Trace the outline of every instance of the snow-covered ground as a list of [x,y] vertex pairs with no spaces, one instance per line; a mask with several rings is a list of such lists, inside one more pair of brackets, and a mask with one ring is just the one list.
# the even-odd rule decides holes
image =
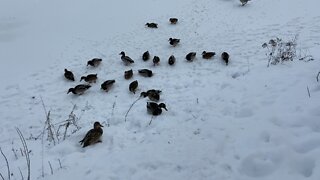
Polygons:
[[[264,180],[284,179],[289,180],[320,180],[320,83],[315,80],[320,68],[320,14],[318,10],[320,3],[316,0],[305,1],[301,0],[252,0],[245,6],[240,6],[239,0],[143,0],[131,1],[127,0],[95,1],[76,0],[38,1],[0,0],[0,74],[2,78],[0,92],[0,147],[8,159],[12,174],[11,179],[21,179],[19,168],[26,179],[27,166],[20,150],[22,146],[15,128],[19,128],[27,140],[31,161],[31,179],[89,179],[102,180],[147,179],[156,180],[171,179],[210,180],[214,179],[237,180],[259,179]],[[315,60],[307,62],[297,60],[267,67],[266,50],[260,46],[274,37],[290,39],[298,34],[298,55],[311,54]],[[41,98],[56,129],[69,115],[75,105],[74,113],[81,129],[73,133],[74,127],[70,127],[67,138],[54,145],[44,137],[43,146],[41,138],[35,139],[43,130],[46,118]],[[161,102],[166,103],[168,110],[153,119],[152,124],[148,125],[151,118],[146,109],[147,99],[140,99],[129,112],[127,122],[124,121],[126,112],[142,91],[150,89],[162,89]],[[83,149],[78,143],[92,126],[94,121],[100,121],[104,126],[103,142]],[[78,84],[81,76],[91,73],[98,73],[98,81],[82,97],[66,93],[68,89]],[[140,59],[145,50],[161,58],[160,66],[153,66],[151,60],[145,62]],[[100,84],[109,79],[115,79],[116,83],[108,93],[100,91]],[[119,54],[122,50],[136,61],[132,66],[124,66]],[[137,69],[150,68],[155,73],[151,79],[137,75]],[[95,68],[85,66],[87,61],[95,57],[103,58],[102,64]],[[63,78],[64,68],[72,70],[77,78],[74,83]],[[201,54],[203,50],[216,52],[217,56],[210,60],[201,59]],[[4,158],[0,155],[0,172],[7,180],[7,167]],[[138,80],[139,88],[136,94],[129,93],[128,86],[134,80]],[[224,50],[230,53],[230,62],[227,67],[219,57]],[[183,58],[191,51],[197,52],[197,59],[189,63]],[[169,37],[181,38],[181,43],[176,47],[171,47],[168,42]],[[123,78],[123,72],[132,68],[135,73],[130,81]],[[150,29],[143,26],[147,22],[158,22],[159,29]],[[166,59],[173,54],[177,59],[175,66],[169,66]],[[171,26],[167,20],[171,17],[179,18],[178,24]]]

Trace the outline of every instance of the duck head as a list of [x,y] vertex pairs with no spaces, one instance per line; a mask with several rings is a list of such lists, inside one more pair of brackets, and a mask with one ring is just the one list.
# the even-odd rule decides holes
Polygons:
[[168,111],[165,104],[164,103],[160,103],[158,107],[160,108],[164,108],[167,112]]

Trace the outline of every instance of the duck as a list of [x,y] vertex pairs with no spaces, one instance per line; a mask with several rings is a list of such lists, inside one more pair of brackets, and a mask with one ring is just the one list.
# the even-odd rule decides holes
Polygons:
[[217,53],[213,52],[209,52],[203,51],[202,54],[203,59],[210,59]]
[[126,56],[124,51],[123,51],[118,55],[121,55],[121,60],[126,64],[124,65],[128,65],[134,63],[134,59],[133,61],[129,56]]
[[176,59],[174,55],[171,55],[168,60],[168,64],[170,65],[174,65],[174,64],[176,60]]
[[153,76],[153,72],[151,70],[147,69],[142,69],[138,70],[138,73],[143,76],[146,77],[152,77]]
[[150,55],[149,51],[147,51],[143,53],[142,58],[145,62],[146,61],[149,60],[150,56]]
[[170,18],[169,20],[171,24],[176,24],[178,21],[178,19],[176,18]]
[[229,54],[227,52],[223,52],[221,55],[222,60],[224,60],[226,64],[227,65],[228,65],[229,59]]
[[84,138],[80,141],[79,140],[80,145],[84,145],[82,147],[84,148],[90,145],[92,145],[99,142],[103,142],[101,140],[102,134],[103,136],[103,131],[102,127],[105,127],[99,123],[101,122],[99,122],[98,121],[94,123],[93,128],[94,129],[89,130],[86,134]]
[[242,5],[243,6],[249,2],[247,1],[251,1],[249,0],[240,0],[240,1]]
[[129,91],[134,93],[135,95],[135,92],[138,86],[138,81],[136,80],[132,82],[131,82],[129,86]]
[[180,41],[180,39],[173,38],[169,38],[169,42],[171,46],[172,45],[174,48]]
[[80,80],[80,83],[83,79],[85,82],[92,83],[96,83],[97,78],[97,74],[90,74],[86,76],[82,76]]
[[191,52],[186,55],[186,60],[189,61],[193,61],[194,60],[196,56],[196,52]]
[[158,90],[152,89],[150,90],[149,90],[145,92],[141,92],[140,96],[144,98],[147,97],[152,101],[158,101],[160,100],[160,96],[161,90]]
[[124,77],[125,79],[129,79],[133,76],[133,72],[131,68],[130,70],[124,72]]
[[99,66],[102,61],[102,59],[100,58],[93,58],[93,59],[88,61],[87,64],[88,67],[89,65],[95,67]]
[[154,66],[159,64],[160,62],[160,58],[158,56],[154,56],[153,61]]
[[84,84],[83,84],[81,84],[74,87],[75,88],[70,88],[67,93],[68,95],[71,91],[73,94],[80,95],[81,95],[92,86]]
[[70,71],[69,71],[66,69],[64,69],[65,73],[64,74],[65,78],[71,81],[75,81],[74,74]]
[[160,115],[162,113],[162,109],[160,108],[166,109],[164,110],[168,111],[165,104],[163,103],[158,104],[154,102],[147,102],[147,109],[148,113],[149,113],[155,116]]
[[101,89],[105,90],[107,93],[109,90],[115,82],[115,80],[108,80],[106,81],[105,82],[101,84]]
[[147,23],[144,25],[150,28],[158,28],[158,24],[156,23]]

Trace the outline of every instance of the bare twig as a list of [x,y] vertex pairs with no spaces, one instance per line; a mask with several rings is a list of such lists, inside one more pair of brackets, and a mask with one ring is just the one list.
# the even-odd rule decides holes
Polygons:
[[18,170],[19,168],[20,175],[22,179],[23,180],[24,180],[24,177],[20,168],[19,166]]
[[3,152],[0,146],[0,151],[6,162],[8,176],[8,180],[10,180],[11,177],[10,176],[11,172],[10,174],[10,168],[9,163],[7,158]]
[[51,164],[49,160],[48,163],[51,171],[51,175],[53,175],[53,169]]
[[25,139],[19,128],[16,128],[16,130],[18,134],[24,149],[26,160],[28,172],[27,180],[30,180],[30,175],[31,169],[30,160],[28,147],[26,143]]
[[61,169],[62,169],[62,165],[60,159],[58,159],[59,164],[60,168]]
[[126,122],[128,114],[133,106],[137,101],[141,99],[141,97],[138,98],[138,99],[133,102],[126,113],[125,118],[125,122]]
[[1,176],[2,180],[5,180],[2,174],[0,172],[0,178]]
[[152,122],[152,121],[154,118],[153,114],[150,120],[148,125],[150,126]]
[[18,156],[14,148],[12,146],[12,149],[11,149],[17,161],[18,157]]
[[319,71],[316,78],[317,80],[318,83],[319,81],[319,77],[320,73]]
[[307,89],[309,98],[311,98],[309,87],[307,85]]

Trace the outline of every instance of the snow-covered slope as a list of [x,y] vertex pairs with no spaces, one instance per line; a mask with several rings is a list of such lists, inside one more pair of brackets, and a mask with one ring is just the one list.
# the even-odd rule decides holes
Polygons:
[[[307,179],[318,180],[320,176],[320,102],[320,82],[316,82],[316,76],[320,69],[319,57],[320,33],[320,14],[317,9],[320,3],[315,0],[251,1],[245,6],[240,6],[239,0],[181,0],[172,2],[168,0],[108,1],[40,1],[22,2],[1,0],[0,15],[0,57],[3,82],[0,99],[0,146],[9,161],[13,179],[21,179],[19,168],[26,177],[27,166],[20,152],[21,144],[14,127],[19,127],[27,140],[30,151],[32,179],[160,179],[226,179],[230,180],[267,179]],[[312,54],[315,60],[307,62],[297,60],[267,67],[266,50],[260,46],[274,37],[290,39],[298,34],[298,48],[302,54]],[[70,127],[67,138],[55,145],[45,139],[43,146],[41,139],[33,139],[42,133],[46,119],[42,99],[55,127],[68,118],[75,104],[74,112],[81,130],[71,133],[74,127]],[[168,110],[153,118],[152,125],[148,125],[151,118],[146,109],[147,99],[140,99],[132,108],[125,123],[125,115],[130,106],[139,96],[140,92],[155,88],[163,90],[160,101],[166,103]],[[83,149],[78,143],[95,121],[100,121],[104,126],[103,142]],[[78,84],[81,76],[92,73],[98,73],[98,81],[85,94],[78,96],[66,93],[68,89]],[[144,62],[140,57],[145,50],[161,58],[160,66],[153,66],[151,60]],[[100,91],[100,84],[109,79],[115,79],[116,83],[108,93]],[[124,66],[119,54],[122,50],[136,61],[132,66]],[[155,75],[148,79],[137,74],[137,69],[151,68]],[[77,78],[75,82],[66,81],[63,76],[64,68],[72,70]],[[103,58],[102,64],[95,68],[85,66],[87,61],[95,57]],[[217,56],[210,60],[201,59],[201,54],[203,50],[216,52]],[[138,80],[139,86],[136,94],[129,93],[128,86],[134,80]],[[227,67],[219,57],[224,50],[230,54],[230,62]],[[176,47],[171,47],[168,42],[169,37],[181,38],[181,43]],[[197,58],[192,62],[185,61],[185,55],[192,51],[197,52]],[[135,73],[131,80],[123,79],[123,72],[132,68]],[[147,22],[158,22],[159,29],[150,29],[143,26]],[[6,178],[6,162],[0,159],[0,173]],[[177,59],[175,66],[168,66],[167,61],[172,53]],[[171,26],[167,20],[171,17],[179,18],[178,24]]]

